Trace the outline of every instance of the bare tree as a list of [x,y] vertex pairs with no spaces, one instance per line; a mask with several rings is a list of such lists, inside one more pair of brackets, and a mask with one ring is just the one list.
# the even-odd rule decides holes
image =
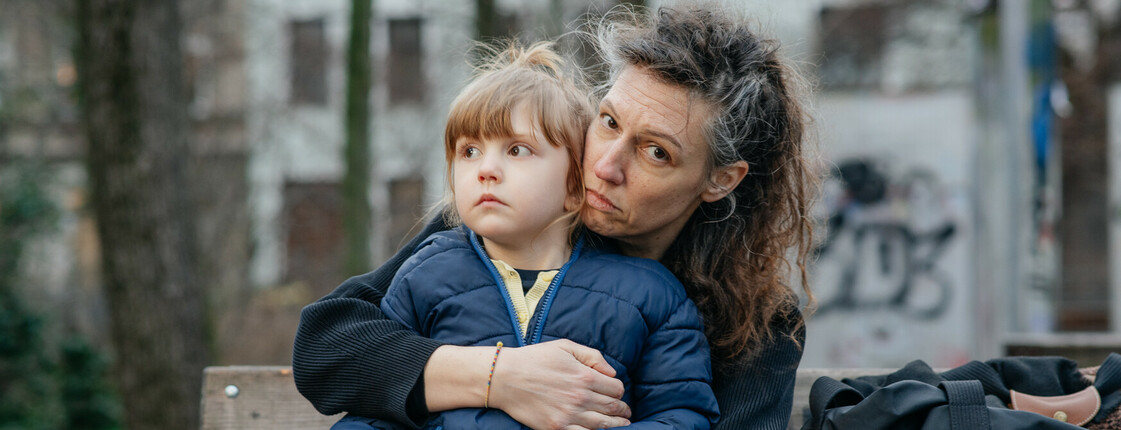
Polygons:
[[497,25],[497,13],[494,0],[476,0],[475,3],[476,14],[475,19],[476,35],[475,36],[476,40],[487,40],[498,36]]
[[123,400],[125,425],[133,429],[197,429],[201,370],[209,359],[204,292],[197,275],[190,181],[187,174],[189,155],[189,126],[184,89],[180,43],[182,24],[177,0],[77,0],[79,88],[82,121],[88,144],[88,165],[91,200],[101,244],[103,279],[110,309],[111,338],[115,349],[115,379]]
[[346,245],[345,265],[346,277],[367,272],[371,263],[370,235],[371,212],[369,199],[370,171],[370,118],[369,97],[371,86],[370,33],[372,6],[372,0],[352,0],[351,26],[348,53],[347,81],[345,162],[346,170],[342,185],[343,201],[343,222]]

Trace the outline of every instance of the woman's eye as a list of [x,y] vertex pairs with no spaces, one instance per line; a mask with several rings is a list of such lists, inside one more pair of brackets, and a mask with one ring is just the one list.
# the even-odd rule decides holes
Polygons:
[[608,128],[613,129],[619,128],[615,119],[611,116],[607,114],[601,114],[601,124]]
[[666,161],[669,159],[669,155],[663,148],[656,146],[649,146],[644,149],[647,155],[656,160],[661,161]]

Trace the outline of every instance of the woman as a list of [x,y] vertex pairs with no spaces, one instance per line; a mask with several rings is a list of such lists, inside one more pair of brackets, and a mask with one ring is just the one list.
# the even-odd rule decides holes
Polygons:
[[[792,391],[804,333],[795,291],[787,284],[789,265],[784,257],[793,246],[803,290],[809,296],[804,269],[810,245],[809,191],[817,181],[802,153],[804,115],[791,87],[791,76],[776,54],[777,45],[760,39],[741,21],[711,5],[695,5],[677,10],[664,7],[639,24],[607,19],[596,36],[612,70],[610,84],[587,136],[583,165],[589,204],[581,216],[589,229],[609,239],[623,254],[659,260],[677,276],[702,313],[712,351],[715,389],[722,416],[717,428],[785,428],[792,403]],[[415,424],[423,421],[428,412],[483,405],[487,379],[493,381],[488,403],[533,428],[596,428],[626,425],[631,412],[620,400],[623,388],[597,351],[563,340],[504,350],[492,378],[488,378],[494,348],[448,346],[420,337],[385,318],[377,307],[392,276],[415,244],[433,232],[447,228],[437,219],[381,269],[352,279],[303,311],[292,361],[298,389],[324,414],[347,412]],[[724,198],[714,199],[713,186],[732,190]]]

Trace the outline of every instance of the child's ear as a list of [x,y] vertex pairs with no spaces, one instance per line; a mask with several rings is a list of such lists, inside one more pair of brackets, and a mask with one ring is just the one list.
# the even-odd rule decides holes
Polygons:
[[701,195],[702,199],[706,202],[714,202],[723,198],[737,186],[747,174],[749,169],[747,162],[740,160],[730,165],[716,168],[713,172],[708,185]]

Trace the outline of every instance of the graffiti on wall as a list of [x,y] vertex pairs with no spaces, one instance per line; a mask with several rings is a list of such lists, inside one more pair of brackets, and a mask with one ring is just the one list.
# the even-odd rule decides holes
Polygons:
[[818,314],[875,310],[897,313],[917,320],[935,320],[945,315],[950,306],[955,290],[952,276],[940,262],[959,229],[951,211],[946,209],[946,189],[932,171],[915,168],[891,176],[872,160],[850,159],[841,163],[826,184],[822,210],[827,226],[824,240],[816,250],[815,281],[819,303]]

